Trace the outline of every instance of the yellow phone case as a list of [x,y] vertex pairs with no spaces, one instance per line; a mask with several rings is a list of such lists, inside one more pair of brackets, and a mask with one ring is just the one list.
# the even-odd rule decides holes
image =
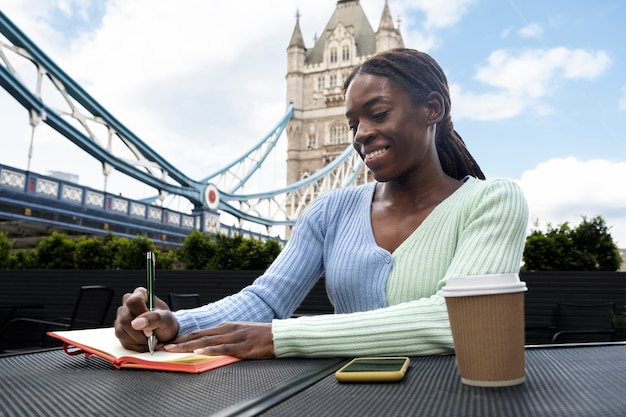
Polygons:
[[407,357],[364,357],[360,358],[356,358],[351,361],[335,372],[336,379],[340,382],[394,382],[402,380],[408,368],[411,360]]

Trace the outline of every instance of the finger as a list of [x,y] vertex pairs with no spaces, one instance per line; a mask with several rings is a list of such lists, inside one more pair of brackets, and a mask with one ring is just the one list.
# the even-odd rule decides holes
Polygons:
[[[123,296],[123,303],[118,309],[114,327],[116,335],[125,348],[141,351],[145,351],[147,348],[146,337],[151,335],[155,327],[156,328],[174,327],[173,328],[162,332],[161,336],[165,340],[169,340],[174,337],[178,329],[178,323],[174,323],[175,319],[169,318],[163,319],[159,313],[145,317],[149,312],[146,304],[147,296],[146,288],[138,287],[132,293],[128,293]],[[166,304],[158,299],[157,306],[164,309],[163,311],[170,311]]]
[[123,305],[127,307],[130,313],[135,317],[140,315],[148,311],[147,302],[147,293],[146,289],[142,287],[138,287],[130,294],[126,294],[123,299]]
[[195,348],[193,347],[194,343],[192,342],[187,342],[182,344],[164,344],[163,349],[169,352],[178,353],[185,353],[192,352],[196,354],[211,356],[216,356],[225,355],[236,356],[242,358],[247,358],[246,349],[237,344],[220,344]]
[[201,338],[207,336],[212,336],[229,335],[231,340],[235,340],[235,336],[238,335],[238,338],[241,338],[241,333],[249,329],[249,325],[256,326],[260,323],[236,322],[223,322],[214,327],[200,330],[196,330],[186,334],[178,336],[175,341],[177,343],[181,343]]
[[132,328],[131,321],[137,316],[131,310],[127,302],[132,298],[132,294],[125,294],[124,299],[125,303],[118,307],[114,325],[116,337],[120,340],[121,344],[126,348],[133,349],[137,349],[138,345],[143,343],[145,336],[143,332],[137,331]]
[[174,352],[194,352],[209,355],[215,355],[232,354],[235,356],[233,352],[239,352],[238,347],[248,339],[244,331],[246,326],[241,323],[225,322],[215,327],[192,332],[178,337],[170,344],[163,347],[167,350]]
[[148,346],[144,346],[146,339],[143,333],[144,332],[136,331],[130,326],[129,320],[120,318],[125,315],[119,311],[126,310],[123,306],[118,309],[118,316],[114,324],[116,338],[117,337],[124,348],[140,351],[145,351]]
[[224,323],[214,328],[201,330],[176,338],[173,343],[164,345],[164,349],[171,352],[192,352],[207,355],[228,355],[235,356],[245,359],[262,359],[274,357],[271,324],[262,324],[256,323],[252,324],[240,323]]
[[134,289],[132,293],[125,293],[123,296],[123,303],[127,302],[128,298],[133,297],[138,297],[143,298],[144,302],[144,304],[147,300],[147,290],[143,287],[138,287]]
[[226,341],[224,335],[212,335],[204,334],[205,331],[202,331],[202,334],[195,332],[184,336],[184,338],[177,338],[171,343],[163,347],[167,350],[174,352],[192,352],[198,349],[221,344]]
[[193,350],[193,353],[200,355],[215,356],[224,355],[235,356],[246,360],[248,349],[246,347],[239,344],[221,344],[219,345],[211,346],[200,348]]
[[196,331],[191,332],[177,337],[174,342],[178,344],[194,341],[198,340],[202,338],[220,335],[226,333],[223,327],[213,327],[215,328],[204,329]]

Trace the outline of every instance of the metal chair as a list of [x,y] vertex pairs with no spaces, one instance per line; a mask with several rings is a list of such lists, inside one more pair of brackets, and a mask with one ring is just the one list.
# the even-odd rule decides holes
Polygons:
[[200,294],[196,293],[179,293],[169,292],[169,304],[170,308],[174,311],[182,309],[189,309],[201,306],[200,298]]
[[70,317],[59,317],[53,320],[46,320],[22,317],[10,320],[2,329],[0,336],[0,352],[4,351],[6,345],[10,344],[10,340],[11,330],[22,334],[27,333],[37,338],[31,337],[29,340],[37,342],[38,347],[43,348],[46,340],[46,332],[54,330],[71,330],[102,327],[104,323],[112,300],[115,292],[112,288],[100,285],[90,285],[88,286],[81,286],[79,292],[77,299]]
[[580,342],[611,341],[614,333],[613,323],[614,303],[586,304],[557,303],[557,329],[552,338],[552,343]]

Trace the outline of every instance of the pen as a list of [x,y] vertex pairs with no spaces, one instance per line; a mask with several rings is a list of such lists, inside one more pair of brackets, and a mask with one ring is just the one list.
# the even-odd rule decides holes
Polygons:
[[[155,281],[155,254],[152,252],[147,252],[147,285],[148,297],[147,304],[150,311],[154,311],[154,303],[155,295],[154,291]],[[151,354],[155,353],[154,352],[157,341],[156,336],[153,331],[151,335],[148,338],[148,347]]]

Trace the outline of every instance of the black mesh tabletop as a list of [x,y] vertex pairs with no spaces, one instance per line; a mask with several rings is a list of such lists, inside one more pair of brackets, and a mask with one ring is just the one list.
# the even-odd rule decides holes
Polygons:
[[68,356],[61,349],[40,353],[0,357],[0,417],[19,416],[135,416],[143,417],[170,416],[208,416],[268,391],[312,370],[337,363],[337,360],[298,360],[244,361],[198,374],[190,374],[128,369],[116,370],[111,363],[97,357]]
[[626,343],[605,346],[526,349],[526,383],[508,388],[477,388],[461,384],[453,356],[412,358],[411,366],[404,380],[398,383],[339,384],[332,373],[342,362],[334,358],[325,360],[287,359],[260,361],[244,361],[196,375],[142,370],[115,370],[109,362],[96,357],[70,357],[60,350],[0,358],[0,417],[17,416],[230,416],[394,416],[533,417],[626,416]]
[[415,416],[512,417],[516,416],[533,417],[574,417],[579,416],[626,417],[626,345],[606,346],[526,349],[526,382],[519,386],[503,388],[481,388],[466,386],[461,383],[453,356],[413,358],[408,372],[402,382],[396,383],[341,384],[331,375],[305,390],[268,410],[263,416],[357,416]]

